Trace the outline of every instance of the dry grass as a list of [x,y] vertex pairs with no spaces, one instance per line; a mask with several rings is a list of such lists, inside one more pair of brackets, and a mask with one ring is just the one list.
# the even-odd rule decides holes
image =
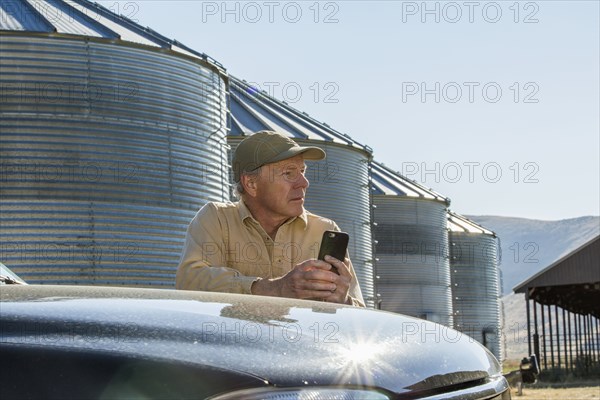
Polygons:
[[534,400],[572,400],[595,399],[600,399],[600,386],[596,386],[573,388],[534,388],[525,386],[523,389],[523,395],[518,397],[516,389],[511,389],[513,399]]
[[511,371],[514,371],[519,370],[520,363],[520,359],[507,359],[502,362],[503,373],[505,374]]
[[[579,380],[559,383],[538,382],[533,385],[523,385],[523,396],[517,396],[517,390],[511,387],[512,399],[535,400],[573,400],[596,399],[600,400],[600,383],[593,380]],[[503,363],[503,373],[507,373],[519,369],[520,360],[505,360]]]

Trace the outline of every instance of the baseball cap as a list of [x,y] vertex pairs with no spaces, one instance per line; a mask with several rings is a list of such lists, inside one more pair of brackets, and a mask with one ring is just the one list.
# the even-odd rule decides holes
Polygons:
[[325,152],[318,147],[306,146],[300,146],[290,138],[281,133],[272,131],[259,131],[247,137],[241,141],[235,150],[233,157],[232,164],[234,175],[234,181],[239,183],[242,172],[250,172],[266,164],[280,161],[301,154],[307,160],[320,160],[325,158]]

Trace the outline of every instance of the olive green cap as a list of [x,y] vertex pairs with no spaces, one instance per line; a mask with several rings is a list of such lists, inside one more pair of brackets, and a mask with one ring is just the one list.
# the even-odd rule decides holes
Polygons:
[[318,147],[306,146],[300,146],[290,138],[280,133],[272,131],[259,131],[247,137],[241,141],[235,150],[233,157],[232,164],[235,182],[239,182],[242,173],[251,172],[266,164],[276,162],[302,154],[305,160],[321,160],[325,158],[325,152]]

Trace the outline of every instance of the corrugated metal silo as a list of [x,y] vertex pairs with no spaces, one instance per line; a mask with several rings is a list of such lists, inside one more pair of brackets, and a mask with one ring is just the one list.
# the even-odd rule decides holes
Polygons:
[[260,92],[244,81],[231,77],[230,92],[231,125],[228,140],[233,150],[245,135],[261,130],[273,130],[287,134],[300,144],[318,146],[327,152],[326,160],[308,163],[307,177],[310,183],[305,207],[313,213],[335,220],[342,230],[348,232],[350,236],[349,251],[367,306],[374,307],[374,294],[371,219],[371,206],[369,192],[369,165],[371,158],[371,149],[356,142],[346,135],[340,133],[264,93]]
[[448,217],[450,248],[450,261],[454,318],[454,328],[468,335],[486,346],[499,360],[503,359],[501,340],[500,296],[500,290],[498,268],[498,247],[497,238],[494,232],[488,230],[462,216],[449,211]]
[[210,200],[222,200],[228,197],[227,143],[225,138],[227,112],[225,71],[218,63],[98,5],[84,0],[51,0],[45,1],[3,0],[0,9],[1,156],[1,259],[29,282],[150,286],[172,286],[187,224],[201,205]]
[[448,199],[408,179],[378,163],[372,162],[372,183],[374,211],[376,250],[377,261],[376,265],[377,291],[380,296],[381,309],[413,316],[433,321],[452,327],[453,323],[449,266],[447,216]]

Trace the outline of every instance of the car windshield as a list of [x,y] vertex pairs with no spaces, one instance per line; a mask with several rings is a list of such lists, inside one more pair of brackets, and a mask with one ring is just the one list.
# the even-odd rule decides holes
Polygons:
[[27,283],[23,280],[2,263],[0,261],[0,285],[5,284],[25,284]]

